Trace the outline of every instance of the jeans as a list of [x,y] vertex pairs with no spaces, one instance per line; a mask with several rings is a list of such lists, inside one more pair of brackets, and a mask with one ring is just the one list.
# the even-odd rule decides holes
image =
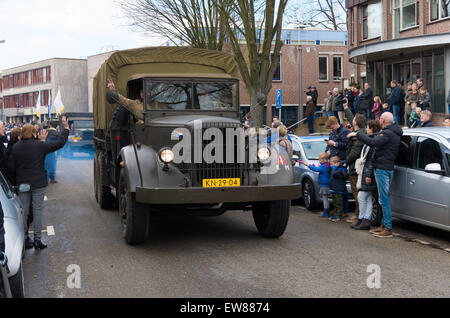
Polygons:
[[357,198],[357,200],[359,204],[360,211],[359,215],[359,219],[363,220],[361,219],[371,220],[372,211],[373,207],[372,196],[372,192],[366,191],[359,191]]
[[448,106],[448,114],[450,114],[450,103]]
[[308,116],[307,119],[308,124],[309,134],[313,134],[314,132],[314,117],[312,116]]
[[330,110],[330,111],[327,112],[327,116],[330,117],[334,116],[334,112]]
[[[42,223],[42,219],[44,210],[44,199],[46,188],[45,188],[36,189],[26,193],[19,193],[19,197],[23,205],[24,211],[24,220],[27,220],[28,216],[30,212],[31,205],[33,209],[34,236],[34,240],[41,240]],[[24,229],[26,233],[28,231],[28,227],[25,221],[24,223]]]
[[330,208],[330,205],[328,199],[329,192],[329,188],[327,187],[320,187],[320,191],[319,193],[323,203],[324,211],[329,212]]
[[47,180],[49,179],[53,181],[55,181],[55,175],[57,163],[57,158],[56,153],[51,153],[47,155],[45,159],[45,169],[47,173]]
[[400,106],[398,105],[393,105],[392,107],[394,118],[394,123],[400,124]]
[[389,229],[392,229],[392,215],[390,199],[390,188],[394,172],[391,170],[375,169],[375,176],[377,184],[378,194],[379,192],[379,202],[382,208],[383,214],[382,224]]
[[356,198],[358,197],[358,192],[357,185],[358,175],[350,175],[349,178],[351,185],[351,189],[353,196],[355,199],[355,216],[358,217],[360,213],[359,202]]

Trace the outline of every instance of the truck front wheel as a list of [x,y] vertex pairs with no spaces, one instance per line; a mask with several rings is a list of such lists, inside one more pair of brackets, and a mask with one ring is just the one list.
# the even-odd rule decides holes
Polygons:
[[290,211],[290,200],[284,201],[277,201],[263,202],[253,205],[253,217],[257,228],[259,233],[264,237],[269,238],[278,238],[282,236],[286,229],[288,223]]
[[128,184],[125,175],[125,171],[122,169],[120,173],[119,186],[119,210],[121,221],[123,235],[126,241],[130,245],[136,245],[144,243],[148,236],[149,222],[149,212],[146,205],[136,202],[134,194],[129,191]]

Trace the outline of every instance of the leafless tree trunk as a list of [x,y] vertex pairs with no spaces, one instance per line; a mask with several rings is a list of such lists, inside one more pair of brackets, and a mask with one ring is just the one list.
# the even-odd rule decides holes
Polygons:
[[[264,107],[269,93],[272,87],[272,81],[275,73],[279,65],[280,52],[283,44],[281,40],[281,32],[284,14],[288,0],[282,0],[278,1],[274,0],[257,1],[251,0],[236,0],[231,7],[231,11],[229,16],[229,23],[225,23],[228,29],[228,34],[234,55],[239,66],[242,78],[250,95],[251,113],[253,119],[256,126],[262,126],[263,120]],[[244,47],[247,52],[243,52]]]

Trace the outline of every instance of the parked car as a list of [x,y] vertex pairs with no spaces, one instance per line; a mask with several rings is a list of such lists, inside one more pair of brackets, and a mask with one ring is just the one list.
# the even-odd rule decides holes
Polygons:
[[396,163],[393,180],[391,187],[391,198],[392,212],[395,217],[448,231],[450,230],[450,135],[450,129],[443,127],[435,127],[431,128],[416,128],[405,130],[401,142],[400,152]]
[[[24,248],[24,242],[25,238],[24,231],[24,221],[22,204],[16,192],[19,192],[19,187],[13,188],[6,180],[4,176],[0,172],[0,200],[4,215],[5,245],[5,252],[9,262],[7,263],[9,271],[8,275],[10,287],[13,297],[18,298],[24,298],[24,283],[22,261],[25,249]],[[24,192],[30,191],[29,185],[21,185],[20,190]]]
[[[319,173],[311,171],[311,170],[302,164],[297,162],[294,167],[295,183],[300,183],[302,186],[302,197],[304,200],[306,208],[311,211],[317,209],[322,204],[322,200],[319,194],[319,180],[318,182]],[[297,156],[299,161],[307,162],[311,164],[320,165],[318,160],[319,154],[325,152],[326,146],[325,140],[329,137],[325,135],[303,136],[290,135],[292,140],[294,156]],[[381,213],[377,213],[380,210],[376,193],[373,197],[373,202],[372,225],[377,226],[381,220]],[[352,194],[350,182],[347,180],[347,190],[349,194],[349,201],[354,202],[353,194]]]

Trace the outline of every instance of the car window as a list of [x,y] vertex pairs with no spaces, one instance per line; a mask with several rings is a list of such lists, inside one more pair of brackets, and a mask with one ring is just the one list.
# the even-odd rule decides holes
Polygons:
[[401,137],[401,141],[398,155],[396,161],[395,165],[402,166],[411,167],[411,147],[413,138],[411,136],[405,135]]
[[325,152],[327,146],[325,142],[322,140],[318,141],[308,142],[303,142],[302,145],[307,159],[310,160],[318,160],[321,153]]
[[301,149],[299,143],[297,141],[293,140],[292,142],[293,150],[293,154],[299,156],[301,159]]
[[419,137],[417,141],[416,149],[415,153],[414,168],[419,169],[424,169],[429,164],[438,163],[442,166],[443,161],[443,157],[440,146],[438,142],[430,138],[423,137]]

